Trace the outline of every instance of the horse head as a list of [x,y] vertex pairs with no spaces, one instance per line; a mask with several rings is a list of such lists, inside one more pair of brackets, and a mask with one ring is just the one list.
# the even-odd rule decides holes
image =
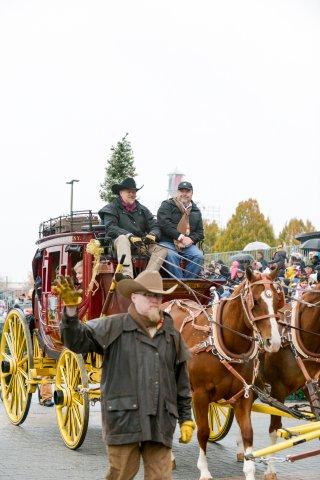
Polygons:
[[247,279],[244,285],[243,303],[243,307],[245,311],[246,321],[258,334],[261,338],[264,349],[269,352],[274,352],[278,351],[281,345],[281,338],[279,332],[277,321],[277,311],[284,306],[284,296],[282,287],[276,282],[277,270],[273,270],[270,274],[255,272],[248,266],[246,272]]

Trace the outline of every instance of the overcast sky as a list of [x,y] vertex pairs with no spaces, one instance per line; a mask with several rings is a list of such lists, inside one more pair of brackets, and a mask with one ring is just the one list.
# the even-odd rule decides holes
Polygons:
[[65,182],[74,178],[81,180],[74,187],[74,210],[92,209],[96,211],[104,205],[98,195],[110,149],[127,131],[134,151],[138,186],[144,184],[139,200],[154,211],[167,194],[168,174],[177,167],[194,186],[194,200],[209,209],[219,209],[221,225],[225,225],[240,201],[256,197],[263,213],[269,217],[277,233],[294,216],[310,221],[320,230],[320,86],[320,1],[296,0],[196,0],[133,0],[54,0],[0,0],[0,98],[1,218],[0,279],[25,280],[30,269],[40,222],[68,212],[70,207],[70,187]]

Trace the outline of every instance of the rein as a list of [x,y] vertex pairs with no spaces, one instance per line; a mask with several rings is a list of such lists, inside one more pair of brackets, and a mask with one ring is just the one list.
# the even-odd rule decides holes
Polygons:
[[320,336],[320,333],[314,332],[307,330],[303,329],[299,327],[294,326],[283,321],[279,320],[278,322],[279,324],[291,329],[297,330],[305,333],[317,336]]
[[[295,298],[293,298],[293,300],[298,302],[311,308],[314,307],[319,308],[320,306],[320,299],[318,302],[314,303],[308,302],[304,300],[303,301],[303,297],[301,299]],[[320,290],[307,290],[309,291],[305,292],[303,296],[306,294],[313,293],[320,293]]]

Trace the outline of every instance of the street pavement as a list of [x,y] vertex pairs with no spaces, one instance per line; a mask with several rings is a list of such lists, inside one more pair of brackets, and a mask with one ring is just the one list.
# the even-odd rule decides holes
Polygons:
[[[100,417],[100,404],[91,408],[88,432],[82,447],[76,451],[71,451],[65,447],[60,437],[55,415],[55,409],[43,407],[38,404],[34,395],[29,414],[24,424],[18,427],[10,425],[2,404],[0,400],[0,480],[77,480],[81,479],[96,480],[104,480],[107,462],[101,436]],[[235,421],[226,438],[218,444],[208,444],[208,458],[209,468],[215,480],[243,480],[242,464],[235,462],[235,444],[237,433]],[[196,436],[190,444],[182,445],[178,443],[179,432],[177,428],[175,436],[173,449],[176,457],[177,468],[173,473],[173,480],[199,480],[199,473],[196,465],[198,452]],[[277,464],[278,474],[278,480],[320,480],[320,456],[306,459],[293,464],[285,463]],[[255,448],[260,448],[268,445],[268,416],[259,414],[253,412],[253,423],[255,434]],[[286,455],[320,448],[318,439],[285,452],[279,452],[278,456],[284,457]],[[257,464],[257,471],[256,480],[263,479],[264,465]],[[295,425],[299,422],[285,419],[284,426],[290,426]],[[143,480],[143,469],[141,468],[136,480]]]

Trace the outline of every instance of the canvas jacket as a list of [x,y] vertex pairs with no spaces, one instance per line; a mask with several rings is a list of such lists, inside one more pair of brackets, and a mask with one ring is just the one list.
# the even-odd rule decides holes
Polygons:
[[[180,234],[177,229],[177,226],[182,216],[181,212],[172,199],[170,199],[162,202],[162,203],[158,210],[157,217],[159,226],[161,230],[161,240],[171,242],[175,239],[177,240]],[[204,235],[202,217],[201,212],[194,202],[192,202],[192,206],[189,218],[190,228],[190,233],[189,237],[193,240],[194,245],[204,239]]]
[[137,208],[132,212],[127,212],[124,208],[119,198],[115,198],[114,202],[108,204],[98,212],[103,224],[106,225],[106,234],[115,240],[120,235],[127,235],[131,233],[136,236],[142,237],[150,233],[154,234],[157,240],[160,239],[160,230],[156,220],[152,213],[144,206],[138,202],[136,202]]
[[118,445],[144,441],[156,441],[170,447],[177,420],[181,422],[191,419],[191,404],[190,387],[186,360],[190,356],[179,332],[175,330],[171,317],[165,313],[164,324],[152,339],[138,325],[129,314],[118,314],[93,320],[82,324],[77,317],[69,317],[64,314],[61,324],[61,335],[64,345],[76,353],[96,352],[103,355],[101,386],[101,403],[103,434],[106,443],[110,445]]

